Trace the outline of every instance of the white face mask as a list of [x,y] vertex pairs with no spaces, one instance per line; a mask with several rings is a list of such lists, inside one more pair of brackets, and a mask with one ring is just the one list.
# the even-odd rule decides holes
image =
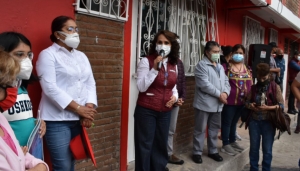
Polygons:
[[60,40],[64,43],[69,47],[73,48],[77,48],[80,42],[79,35],[78,33],[67,34],[67,33],[60,31],[57,32],[66,36],[65,40],[59,39]]
[[298,59],[299,62],[300,60],[300,56],[299,55],[297,59]]
[[156,45],[156,50],[158,54],[159,54],[161,50],[164,50],[164,56],[165,56],[169,55],[171,50],[171,46],[167,45]]
[[29,80],[30,77],[32,72],[33,67],[32,65],[32,61],[27,57],[24,59],[23,59],[20,61],[21,67],[19,74],[17,76],[18,79]]

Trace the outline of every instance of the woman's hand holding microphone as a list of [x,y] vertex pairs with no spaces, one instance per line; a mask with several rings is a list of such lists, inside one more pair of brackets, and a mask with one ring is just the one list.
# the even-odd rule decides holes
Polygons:
[[160,63],[163,59],[163,57],[161,56],[156,56],[158,57],[154,60],[154,64],[153,67],[155,70],[159,70],[158,67],[159,61]]

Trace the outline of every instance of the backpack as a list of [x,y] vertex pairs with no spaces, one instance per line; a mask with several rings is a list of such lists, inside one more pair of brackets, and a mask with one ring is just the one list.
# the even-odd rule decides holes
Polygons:
[[[274,115],[270,115],[269,119],[273,125],[275,129],[279,130],[278,140],[280,138],[280,134],[284,133],[286,130],[290,136],[291,135],[290,126],[291,119],[290,119],[289,115],[285,113],[281,107],[277,108]],[[273,95],[273,94],[276,95],[276,84],[275,82],[271,82],[270,85],[272,89],[272,93],[269,94],[269,99],[270,97],[274,105],[277,105],[278,103],[276,99]]]

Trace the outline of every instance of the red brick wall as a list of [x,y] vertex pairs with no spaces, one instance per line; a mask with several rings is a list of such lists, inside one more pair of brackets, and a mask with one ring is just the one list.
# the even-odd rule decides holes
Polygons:
[[285,2],[285,6],[290,10],[297,16],[299,17],[299,13],[300,1],[298,0],[286,0]]
[[184,105],[181,107],[179,112],[177,124],[176,132],[174,136],[174,152],[177,153],[182,152],[187,150],[191,151],[191,149],[187,148],[192,142],[194,126],[194,111],[193,104],[195,88],[195,78],[193,77],[186,77],[186,89],[187,93]]
[[[95,170],[108,171],[119,170],[120,146],[120,122],[121,106],[123,59],[123,40],[124,23],[80,14],[76,14],[76,22],[80,30],[80,36],[81,42],[79,48],[82,51],[88,56],[92,67],[97,87],[98,105],[97,109],[98,113],[95,118],[95,127],[88,130],[91,141],[98,166]],[[77,162],[76,167],[76,171],[90,171],[95,169],[92,165],[91,161],[87,160]],[[96,43],[96,35],[98,38],[98,43]]]

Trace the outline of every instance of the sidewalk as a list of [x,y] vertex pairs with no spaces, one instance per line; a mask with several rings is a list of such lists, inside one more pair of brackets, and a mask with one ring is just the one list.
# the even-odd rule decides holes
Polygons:
[[[273,150],[272,171],[299,171],[298,163],[300,156],[300,134],[295,134],[294,132],[296,125],[295,121],[296,117],[294,115],[290,115],[292,119],[291,129],[292,133],[290,136],[288,133],[284,133],[280,138],[280,139],[275,141],[274,143]],[[250,167],[248,163],[243,170],[244,171],[249,171]]]
[[[199,164],[194,163],[191,158],[192,154],[192,144],[187,145],[187,148],[180,154],[175,154],[186,162],[182,165],[178,165],[168,164],[167,166],[170,171],[249,171],[249,137],[248,130],[244,130],[244,125],[242,128],[238,128],[237,130],[239,134],[243,139],[242,141],[237,141],[241,146],[246,149],[242,152],[235,156],[230,156],[226,154],[221,152],[220,149],[222,146],[222,142],[218,141],[219,154],[225,159],[221,162],[217,162],[207,157],[207,147],[205,144],[204,150],[204,154],[202,155],[203,163]],[[279,138],[281,139],[274,141],[273,152],[272,171],[299,171],[298,162],[300,155],[300,134],[293,133],[295,129],[296,125],[296,115],[290,115],[291,119],[291,136],[285,133]],[[130,166],[128,167],[128,171],[134,171],[134,163],[130,163]],[[260,154],[260,159],[262,156]]]

